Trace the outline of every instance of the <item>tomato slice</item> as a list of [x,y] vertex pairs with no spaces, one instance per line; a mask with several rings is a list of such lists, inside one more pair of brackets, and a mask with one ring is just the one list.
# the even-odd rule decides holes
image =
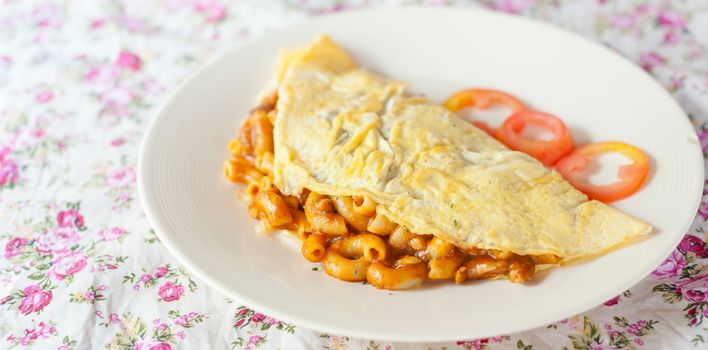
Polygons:
[[[582,146],[560,160],[556,165],[556,169],[568,182],[591,198],[604,202],[610,202],[625,198],[636,192],[642,185],[646,178],[649,168],[649,159],[642,151],[635,147],[621,142],[602,142]],[[632,164],[619,167],[618,175],[619,181],[608,185],[594,185],[582,180],[577,177],[588,166],[590,158],[608,152],[617,152],[632,160]]]
[[[500,128],[498,132],[499,139],[509,147],[515,150],[524,152],[536,158],[547,166],[552,166],[562,157],[573,150],[574,144],[572,137],[563,121],[557,117],[547,113],[535,111],[524,110],[514,114],[507,118]],[[528,124],[534,124],[545,128],[551,131],[554,136],[552,140],[532,140],[521,137],[521,133]]]
[[[512,110],[512,114],[526,109],[523,103],[513,96],[502,91],[487,89],[466,89],[458,92],[450,96],[444,104],[446,108],[454,112],[460,111],[460,109],[473,107],[483,109],[487,109],[495,105],[502,105]],[[481,121],[472,121],[474,125],[494,137],[497,137],[497,131],[486,123]]]

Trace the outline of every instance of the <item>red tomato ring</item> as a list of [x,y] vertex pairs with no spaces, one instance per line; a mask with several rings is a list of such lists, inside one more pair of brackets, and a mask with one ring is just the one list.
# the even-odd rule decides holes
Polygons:
[[[582,146],[560,160],[557,164],[556,169],[568,182],[591,198],[606,202],[610,202],[625,198],[636,192],[643,185],[649,170],[649,159],[642,151],[635,147],[621,142],[601,142]],[[609,152],[617,152],[632,160],[632,164],[624,165],[619,168],[618,175],[619,181],[611,184],[603,185],[594,185],[582,180],[577,177],[587,167],[590,158]]]
[[[484,110],[496,105],[502,105],[512,110],[512,114],[526,109],[525,105],[518,99],[511,95],[501,91],[489,89],[466,89],[455,93],[448,98],[444,104],[447,109],[453,112],[456,112],[464,108],[479,108]],[[473,121],[472,123],[477,127],[488,133],[490,136],[497,137],[497,131],[486,123],[481,121]]]
[[[526,110],[515,113],[505,120],[499,129],[498,134],[499,139],[509,147],[515,150],[527,153],[540,161],[546,166],[552,166],[562,157],[573,150],[574,144],[572,137],[563,121],[557,117],[548,113]],[[522,137],[521,134],[523,130],[528,124],[532,124],[540,126],[552,132],[554,136],[552,140],[533,140]]]

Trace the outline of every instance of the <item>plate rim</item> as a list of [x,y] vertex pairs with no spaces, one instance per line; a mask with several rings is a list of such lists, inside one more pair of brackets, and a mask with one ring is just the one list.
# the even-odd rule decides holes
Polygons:
[[[685,117],[685,122],[695,136],[695,130],[685,112],[672,95],[652,76],[634,63],[617,52],[597,42],[564,28],[545,22],[525,17],[490,10],[478,6],[462,7],[435,7],[415,5],[412,6],[359,8],[337,13],[305,17],[271,31],[258,35],[238,44],[230,43],[228,47],[207,60],[197,69],[187,76],[164,97],[158,108],[154,111],[145,131],[138,151],[137,174],[138,195],[143,212],[163,245],[176,260],[196,276],[226,296],[242,304],[286,322],[293,323],[311,330],[339,335],[346,335],[361,339],[410,343],[423,342],[428,343],[460,340],[470,338],[463,334],[447,334],[440,336],[423,334],[407,335],[396,333],[391,336],[384,330],[378,333],[364,332],[353,329],[342,329],[336,326],[316,322],[277,310],[241,294],[214,278],[180,250],[170,238],[156,212],[155,196],[148,189],[147,180],[150,176],[144,160],[156,132],[156,125],[168,118],[165,110],[184,90],[189,85],[218,62],[235,53],[268,38],[278,37],[292,28],[341,17],[377,12],[416,12],[420,11],[453,12],[464,12],[502,18],[542,27],[553,32],[571,37],[606,53],[625,63],[626,68],[640,72],[666,96],[677,110]],[[526,326],[511,328],[502,334],[512,334],[537,328],[582,313],[600,306],[607,298],[602,294],[594,299],[592,306],[577,306],[572,308],[573,314],[560,317],[553,317],[552,321]],[[695,214],[700,205],[703,196],[697,193],[691,206],[694,215],[687,219],[682,230],[683,234],[676,233],[673,245],[667,252],[666,256],[675,249],[692,225],[696,218]],[[655,265],[643,273],[629,279],[626,288],[631,288],[650,275],[656,267]],[[697,175],[698,188],[704,188],[705,167],[699,167],[701,174]],[[699,143],[695,143],[693,148],[704,163]]]

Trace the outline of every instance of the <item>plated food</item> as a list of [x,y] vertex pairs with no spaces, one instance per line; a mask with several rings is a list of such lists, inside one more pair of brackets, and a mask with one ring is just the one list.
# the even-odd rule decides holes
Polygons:
[[[616,144],[579,149],[566,157],[571,148],[531,155],[508,148],[524,141],[515,137],[523,120],[539,116],[519,107],[508,127],[499,132],[487,127],[487,132],[462,119],[443,106],[425,98],[408,94],[403,83],[390,81],[359,67],[351,57],[324,35],[305,48],[284,52],[279,63],[277,92],[265,98],[244,123],[237,137],[228,146],[233,158],[226,161],[224,168],[227,179],[243,184],[251,216],[262,220],[268,229],[288,229],[303,240],[302,253],[310,262],[321,262],[325,272],[344,281],[366,281],[381,289],[405,289],[417,286],[426,280],[455,280],[503,278],[522,283],[531,279],[537,270],[603,253],[629,239],[650,233],[652,226],[597,200],[590,200],[557,172],[543,165],[553,165],[579,188],[584,182],[571,176],[587,163],[587,157],[600,150],[619,149]],[[637,189],[636,181],[622,187],[626,195]],[[605,188],[605,193],[616,193],[620,190]],[[565,137],[561,129],[559,141]],[[602,193],[591,196],[601,199]]]
[[[599,305],[637,283],[665,260],[690,227],[700,202],[703,185],[703,158],[697,136],[687,117],[666,90],[638,67],[610,50],[557,28],[494,12],[404,7],[346,12],[335,16],[319,16],[267,34],[235,48],[204,67],[173,94],[157,112],[145,134],[137,169],[141,205],[162,243],[189,272],[240,303],[282,320],[328,333],[367,339],[410,342],[435,342],[482,338],[544,326]],[[652,224],[652,233],[600,256],[536,273],[529,284],[508,283],[505,279],[468,281],[459,286],[449,281],[426,281],[422,288],[402,291],[381,291],[364,282],[345,283],[326,274],[321,264],[300,258],[301,241],[283,231],[257,233],[261,223],[249,217],[247,205],[233,197],[248,186],[227,182],[219,170],[228,154],[225,145],[235,136],[251,108],[276,86],[271,76],[279,48],[306,44],[325,31],[363,67],[395,79],[405,79],[408,91],[422,92],[441,105],[453,92],[473,87],[500,89],[514,94],[529,107],[552,113],[564,120],[575,139],[576,151],[586,143],[616,139],[636,146],[649,156],[651,167],[646,181],[638,192],[621,201],[611,203],[613,207]],[[591,162],[590,179],[609,180],[621,159],[613,155],[599,158],[600,170],[593,174],[598,162]],[[467,109],[455,117],[487,121],[488,114]],[[578,69],[595,65],[603,69]],[[391,32],[392,18],[397,29]]]

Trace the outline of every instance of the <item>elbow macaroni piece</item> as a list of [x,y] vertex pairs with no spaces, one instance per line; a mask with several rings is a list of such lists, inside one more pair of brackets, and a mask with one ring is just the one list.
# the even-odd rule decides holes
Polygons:
[[366,280],[367,268],[372,262],[385,259],[386,255],[386,248],[385,243],[380,237],[370,234],[359,234],[357,235],[345,237],[334,243],[327,250],[325,256],[322,262],[324,270],[332,276],[345,281],[361,281]]
[[316,193],[312,193],[308,197],[309,201],[309,205],[307,200],[305,206],[313,209],[314,210],[329,212],[334,212],[334,207],[331,198]]
[[339,244],[339,248],[344,254],[352,256],[363,255],[368,261],[385,260],[387,252],[385,242],[378,236],[371,234],[358,234],[344,238],[337,242]]
[[322,264],[326,273],[338,279],[351,282],[358,281],[362,281],[366,279],[366,269],[371,263],[363,257],[363,256],[357,259],[351,259],[344,257],[337,249],[333,249],[331,245],[326,251]]
[[353,200],[353,210],[359,214],[367,216],[373,216],[376,212],[377,203],[372,199],[368,196],[356,196]]
[[259,191],[255,198],[255,202],[262,214],[264,214],[269,224],[273,226],[281,226],[290,223],[292,220],[292,214],[289,208],[278,194],[271,190]]
[[408,289],[416,287],[422,284],[428,274],[428,270],[425,263],[419,260],[414,263],[401,264],[400,259],[395,268],[389,267],[382,263],[378,262],[373,263],[368,267],[366,277],[368,282],[380,289],[389,289],[393,290]]
[[464,263],[455,273],[455,282],[460,283],[467,279],[487,279],[501,277],[507,277],[511,282],[522,283],[531,279],[535,272],[535,264],[532,258],[527,256],[520,256],[516,255],[507,260],[501,259],[497,259],[487,256],[477,256]]
[[410,240],[414,235],[402,226],[398,226],[388,237],[388,242],[393,248],[400,250],[405,250],[409,248],[408,244]]
[[264,152],[274,152],[273,133],[273,126],[267,116],[266,112],[258,111],[252,115],[251,120],[252,131],[251,138],[253,145],[253,151],[256,156],[264,154]]
[[452,255],[454,256],[448,257],[429,260],[428,265],[429,269],[428,278],[432,280],[443,280],[454,279],[456,273],[458,269],[462,263],[462,258],[456,255]]
[[507,276],[510,281],[517,283],[521,283],[525,282],[529,280],[534,276],[535,272],[535,264],[532,258],[519,256],[511,260]]
[[240,157],[244,157],[253,154],[252,131],[252,119],[250,116],[244,123],[241,128],[234,143],[230,144],[229,147],[231,152],[236,158]]
[[301,248],[302,254],[308,261],[313,262],[318,262],[324,259],[327,248],[326,245],[326,241],[324,237],[318,234],[311,234],[304,240]]
[[312,226],[314,231],[329,235],[339,236],[348,234],[348,230],[344,218],[340,215],[333,212],[331,200],[315,193],[310,193],[304,205],[304,211],[308,220]]
[[248,183],[245,191],[251,202],[253,202],[255,198],[255,197],[260,191],[260,184],[259,186],[260,181],[252,181]]
[[431,239],[430,236],[426,235],[415,235],[409,240],[408,244],[411,248],[417,251],[425,252],[428,245]]
[[560,262],[561,258],[557,256],[550,254],[545,254],[543,255],[533,256],[532,258],[535,264],[556,264]]
[[503,275],[508,271],[509,263],[505,260],[498,260],[490,257],[482,256],[476,256],[463,264],[458,270],[455,275],[455,282],[459,284],[460,283],[467,279],[475,279],[494,278]]
[[223,165],[223,169],[225,177],[231,182],[244,183],[244,184],[255,181],[259,180],[264,175],[246,161],[242,159],[237,158],[234,160],[228,160],[224,161]]
[[396,224],[392,222],[382,214],[377,213],[369,222],[367,228],[368,231],[383,236],[391,234],[397,226]]
[[431,259],[443,259],[451,256],[455,254],[456,248],[453,244],[445,241],[437,237],[433,237],[429,242],[426,247],[426,255]]
[[346,235],[348,232],[346,225],[343,219],[340,215],[334,213],[318,212],[311,212],[305,211],[308,219],[313,227],[314,231],[333,236],[339,236]]
[[331,198],[334,206],[339,214],[342,215],[345,221],[354,228],[359,231],[366,231],[369,223],[369,217],[358,213],[353,209],[353,201],[351,197],[345,196],[332,196]]

